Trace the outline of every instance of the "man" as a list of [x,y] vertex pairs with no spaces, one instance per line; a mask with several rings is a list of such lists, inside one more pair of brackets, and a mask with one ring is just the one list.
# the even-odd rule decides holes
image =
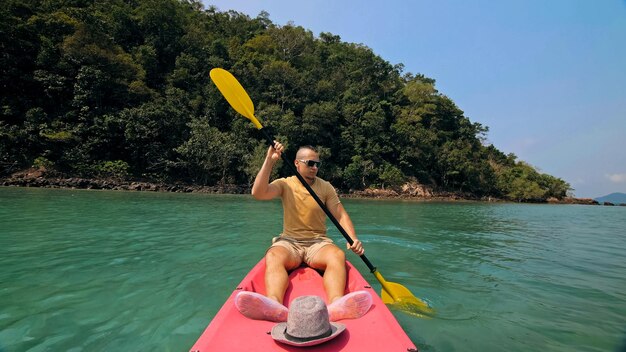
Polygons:
[[[265,274],[266,296],[246,291],[239,293],[235,301],[240,312],[249,318],[276,321],[286,321],[288,309],[282,304],[288,284],[288,271],[297,268],[303,262],[312,268],[324,271],[323,281],[327,297],[329,316],[332,321],[360,317],[368,311],[372,302],[370,294],[365,291],[357,291],[344,296],[346,281],[345,255],[326,234],[326,215],[296,176],[281,178],[269,183],[271,172],[276,162],[280,159],[284,146],[276,141],[274,146],[268,148],[265,160],[255,180],[251,193],[257,200],[268,200],[281,197],[283,205],[283,233],[273,239],[273,243],[266,253],[266,270]],[[364,254],[363,245],[357,237],[351,220],[330,183],[317,177],[317,173],[321,164],[318,153],[312,146],[305,146],[298,150],[294,161],[296,169],[346,231],[354,243],[346,247],[358,255]]]

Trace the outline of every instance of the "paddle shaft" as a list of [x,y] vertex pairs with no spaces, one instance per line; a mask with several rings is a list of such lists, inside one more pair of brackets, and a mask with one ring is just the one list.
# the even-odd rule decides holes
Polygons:
[[[306,181],[300,174],[292,163],[283,152],[282,155],[281,153],[282,158],[303,185],[321,208],[351,246],[355,241],[350,237],[338,221],[321,200]],[[268,144],[272,146],[275,144],[274,139],[264,127],[260,129]],[[368,267],[372,273],[376,273],[377,269],[372,264],[366,256],[363,253],[360,257]]]

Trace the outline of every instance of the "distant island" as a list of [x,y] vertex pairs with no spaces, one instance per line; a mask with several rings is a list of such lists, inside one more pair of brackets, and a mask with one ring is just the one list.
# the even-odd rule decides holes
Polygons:
[[617,205],[622,204],[626,204],[626,194],[624,193],[615,192],[601,197],[593,198],[598,202],[602,204],[603,203],[609,203]]

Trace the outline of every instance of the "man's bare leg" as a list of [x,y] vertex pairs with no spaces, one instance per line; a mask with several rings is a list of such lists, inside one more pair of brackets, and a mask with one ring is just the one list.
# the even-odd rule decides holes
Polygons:
[[309,265],[314,268],[324,270],[324,284],[329,303],[328,308],[330,320],[335,321],[343,319],[353,319],[358,318],[365,314],[370,309],[372,302],[372,298],[369,292],[365,291],[357,291],[344,295],[347,275],[346,271],[345,256],[344,252],[334,245],[326,245],[319,250]]
[[331,303],[344,295],[346,283],[346,274],[345,253],[335,245],[330,244],[323,247],[317,252],[312,260],[309,264],[312,268],[322,270],[324,271],[323,281],[329,304]]
[[287,249],[280,247],[273,247],[266,253],[266,270],[265,274],[266,292],[266,297],[256,292],[243,291],[238,294],[235,299],[235,305],[242,314],[249,318],[259,320],[266,320],[278,322],[283,322],[287,320],[288,310],[282,303],[288,284],[288,277],[287,268],[295,267],[299,265],[291,256]]
[[268,250],[265,257],[266,261],[265,281],[266,291],[266,296],[274,300],[279,303],[283,304],[284,295],[288,286],[288,270],[295,268],[300,265],[300,262],[292,256],[291,252],[285,248],[279,246],[275,246]]

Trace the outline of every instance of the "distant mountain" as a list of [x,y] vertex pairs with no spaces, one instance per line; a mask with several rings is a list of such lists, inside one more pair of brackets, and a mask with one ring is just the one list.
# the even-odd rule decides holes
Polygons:
[[626,204],[626,194],[624,193],[619,193],[615,192],[617,193],[611,193],[611,194],[600,197],[594,199],[600,203],[607,202],[609,202],[614,204],[618,204],[622,203]]

